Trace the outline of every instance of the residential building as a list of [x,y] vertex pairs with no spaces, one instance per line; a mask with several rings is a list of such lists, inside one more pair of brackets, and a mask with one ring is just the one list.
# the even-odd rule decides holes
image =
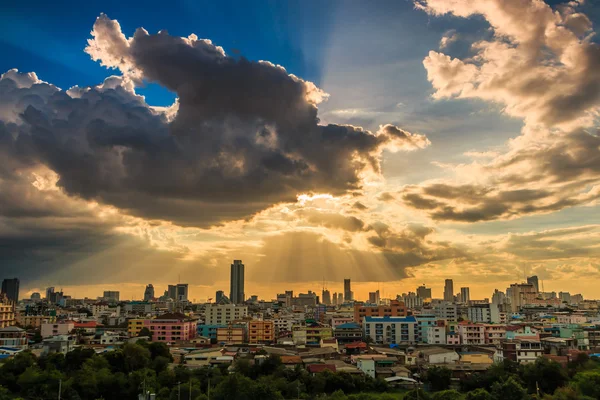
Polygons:
[[533,362],[545,352],[541,342],[538,340],[510,340],[502,342],[502,358],[505,359],[511,360],[518,363],[528,363]]
[[340,325],[349,323],[354,322],[354,321],[353,317],[337,316],[331,318],[331,323],[330,323],[333,329],[335,329]]
[[444,301],[452,303],[454,301],[454,297],[453,280],[451,279],[447,279],[445,280],[444,293]]
[[14,301],[8,299],[5,294],[0,294],[0,328],[2,328],[15,325],[16,320],[15,317],[15,305]]
[[308,293],[304,294],[305,293],[299,293],[297,297],[292,297],[291,302],[292,306],[305,307],[315,307],[317,304],[317,294],[309,290]]
[[531,293],[537,293],[535,288],[533,284],[522,283],[520,284],[511,284],[510,288],[511,290],[510,303],[512,312],[519,312],[522,307],[527,303],[526,298],[526,294]]
[[197,332],[198,336],[204,337],[208,338],[212,340],[217,340],[217,330],[220,328],[227,328],[227,324],[219,325],[212,325],[201,324],[197,325]]
[[73,331],[75,327],[75,323],[72,321],[65,321],[58,323],[42,323],[40,329],[42,338],[46,338],[59,335],[69,335]]
[[446,334],[446,344],[449,345],[460,345],[461,343],[460,337],[459,333],[454,331],[450,331],[450,332]]
[[248,344],[266,344],[271,343],[275,340],[274,331],[274,325],[272,321],[263,321],[253,320],[248,322]]
[[76,335],[58,335],[46,338],[42,342],[43,349],[42,351],[42,355],[46,355],[54,353],[59,353],[66,354],[74,349],[77,341]]
[[245,343],[245,326],[241,324],[229,324],[225,327],[217,328],[217,343],[222,344],[226,344],[230,345],[237,344],[241,344]]
[[229,298],[233,304],[239,304],[244,303],[245,299],[244,285],[245,279],[245,267],[241,260],[234,260],[233,264],[231,264],[230,283],[230,294]]
[[389,305],[376,305],[356,303],[354,305],[354,322],[358,323],[362,323],[364,317],[386,317],[384,316],[392,317],[407,316],[407,310],[403,302],[396,300],[392,300]]
[[415,293],[413,292],[409,292],[408,294],[404,293],[401,297],[401,298],[405,305],[408,309],[417,309],[422,307],[424,302],[424,299],[420,297]]
[[[344,302],[343,294],[342,293],[338,293],[337,301],[337,305],[342,305]],[[351,297],[351,293],[350,291],[350,295]]]
[[152,303],[146,301],[140,302],[142,301],[134,301],[124,304],[125,311],[131,313],[144,316],[150,314],[152,311]]
[[343,345],[354,342],[363,340],[363,331],[360,325],[356,323],[352,322],[347,322],[349,323],[340,324],[335,327],[333,333],[339,344]]
[[[492,304],[474,304],[469,306],[467,312],[467,316],[469,321],[477,323],[488,323],[492,322],[491,317],[491,310]],[[498,307],[494,305],[495,309]]]
[[460,357],[456,351],[450,349],[439,347],[431,346],[433,347],[426,347],[418,350],[419,356],[418,363],[433,364],[452,364],[458,361]]
[[119,302],[120,292],[118,291],[104,291],[103,296],[103,300],[109,302]]
[[152,319],[146,319],[144,326],[149,328],[152,334],[152,341],[166,342],[168,343],[178,340],[190,340],[196,337],[197,333],[196,324],[197,326],[197,320],[188,317],[180,313],[167,313]]
[[1,293],[4,293],[7,297],[7,298],[15,303],[19,302],[19,278],[13,278],[11,279],[4,279],[2,282]]
[[571,304],[571,294],[568,292],[559,292],[558,294],[558,298],[563,302],[568,303],[566,304]]
[[506,326],[499,324],[484,324],[484,335],[486,344],[491,344],[498,345],[502,342],[506,340]]
[[439,319],[443,319],[449,321],[457,321],[458,315],[457,308],[456,304],[449,302],[444,301],[434,305],[434,312],[435,316]]
[[347,278],[349,279],[344,279],[344,301],[351,301],[353,300],[352,296],[351,285],[351,279]]
[[152,301],[155,297],[155,293],[154,288],[152,284],[148,284],[145,289],[143,298],[145,303],[146,302]]
[[91,313],[95,316],[97,316],[106,311],[109,309],[109,304],[105,302],[97,302],[99,303],[92,304],[88,304],[86,308],[89,309]]
[[467,287],[462,287],[460,290],[460,299],[462,303],[466,303],[468,304],[470,300],[470,289]]
[[539,285],[538,276],[534,275],[535,276],[527,277],[527,282],[528,284],[532,284],[534,286],[536,294],[538,291],[539,293]]
[[417,324],[417,334],[415,340],[419,343],[426,343],[428,336],[427,332],[429,328],[434,326],[438,326],[438,320],[436,316],[432,314],[420,314],[416,316]]
[[500,305],[504,305],[506,302],[506,296],[504,292],[500,291],[497,289],[496,288],[492,296],[492,304]]
[[25,330],[15,326],[9,326],[0,328],[0,348],[5,347],[19,349],[23,350],[28,348],[28,339]]
[[415,344],[417,340],[418,330],[417,319],[413,316],[404,317],[394,316],[365,316],[363,319],[363,329],[365,338],[370,337],[373,342],[379,344]]
[[235,320],[240,320],[248,316],[248,307],[246,306],[234,304],[210,304],[206,306],[205,313],[205,325],[226,325]]
[[16,321],[19,326],[27,328],[29,327],[36,328],[40,328],[43,323],[53,323],[57,320],[55,316],[41,315],[26,315],[18,313],[16,317]]
[[462,344],[477,345],[482,345],[486,344],[485,339],[485,326],[482,324],[469,323],[465,322],[461,322],[458,326],[458,332],[460,336]]
[[430,302],[432,298],[432,295],[431,288],[427,288],[425,285],[420,285],[416,290],[416,295],[425,302]]
[[188,284],[179,283],[175,285],[168,285],[167,296],[171,299],[176,302],[188,302]]
[[468,351],[464,352],[459,352],[460,360],[458,361],[462,364],[480,364],[478,365],[486,364],[491,365],[494,361],[492,355],[495,353],[490,353],[474,351]]
[[297,324],[296,320],[291,317],[281,317],[279,318],[275,318],[272,320],[274,325],[274,330],[276,334],[282,333],[285,332],[291,332],[294,325]]
[[441,344],[445,345],[446,343],[446,328],[443,326],[432,326],[434,327],[430,327],[427,331],[427,343],[430,344]]
[[380,293],[378,289],[377,291],[373,292],[369,292],[369,303],[378,305],[380,301]]
[[320,324],[308,324],[305,326],[294,326],[292,329],[292,337],[294,344],[299,345],[319,345],[322,339],[333,338],[333,332],[331,327],[319,325]]
[[145,319],[138,318],[134,318],[127,321],[128,325],[127,332],[130,337],[136,337],[140,336],[140,331],[144,328],[145,324]]

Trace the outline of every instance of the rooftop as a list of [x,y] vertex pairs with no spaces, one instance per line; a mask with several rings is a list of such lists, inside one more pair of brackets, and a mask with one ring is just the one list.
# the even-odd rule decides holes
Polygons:
[[400,317],[385,316],[383,317],[364,317],[365,321],[365,322],[369,323],[382,322],[393,322],[400,323],[405,322],[414,323],[418,322],[414,316]]

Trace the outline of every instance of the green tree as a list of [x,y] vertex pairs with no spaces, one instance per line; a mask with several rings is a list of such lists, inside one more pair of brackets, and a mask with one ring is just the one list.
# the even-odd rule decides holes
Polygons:
[[533,363],[522,365],[520,368],[520,374],[526,386],[529,393],[537,393],[537,387],[543,393],[552,394],[557,388],[565,385],[568,380],[568,375],[565,369],[559,364],[553,361],[540,357]]
[[422,389],[414,389],[409,391],[404,395],[403,400],[429,400],[431,399],[429,395]]
[[459,400],[463,399],[461,393],[455,390],[445,390],[437,392],[436,392],[432,394],[431,399],[434,400]]
[[443,367],[434,366],[429,368],[426,372],[424,380],[428,383],[433,391],[439,391],[446,390],[450,387],[452,375],[452,371],[447,368]]
[[491,398],[493,400],[523,400],[527,398],[527,392],[519,383],[514,377],[509,377],[508,379],[502,382],[497,382],[492,385]]
[[149,366],[151,361],[150,355],[151,355],[150,351],[144,347],[138,344],[126,343],[122,349],[126,371],[130,372],[145,368]]
[[166,343],[160,342],[150,342],[147,347],[150,352],[151,357],[152,361],[158,357],[163,357],[169,359],[170,363],[173,359],[169,348]]
[[150,341],[151,339],[152,341],[152,334],[148,327],[143,327],[140,331],[138,335],[138,337],[148,337]]
[[491,396],[488,391],[482,388],[479,388],[474,390],[467,393],[465,399],[466,400],[491,400]]
[[600,371],[586,371],[578,373],[574,376],[573,383],[574,387],[578,390],[580,394],[591,397],[596,399],[600,399]]

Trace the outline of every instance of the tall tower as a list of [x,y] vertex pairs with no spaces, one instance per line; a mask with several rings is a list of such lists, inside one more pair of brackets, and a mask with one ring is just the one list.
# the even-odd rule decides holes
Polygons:
[[230,287],[230,299],[233,304],[240,304],[245,301],[244,286],[245,267],[241,260],[234,260],[233,264],[231,264]]
[[446,279],[445,281],[444,296],[444,301],[453,302],[454,298],[453,280],[451,279]]
[[528,284],[532,284],[534,287],[536,292],[539,292],[539,285],[538,276],[534,275],[535,276],[527,277],[527,282]]
[[154,288],[152,284],[148,284],[145,289],[144,294],[144,301],[148,301],[152,300],[155,296],[155,293]]
[[349,279],[344,279],[344,301],[351,301],[352,299],[351,283],[351,279],[347,278]]
[[470,300],[470,289],[467,287],[462,287],[461,290],[461,301],[464,303],[468,303]]
[[11,300],[16,303],[18,302],[19,298],[19,278],[13,278],[11,279],[4,279],[2,283],[2,287],[1,292],[5,294],[9,300]]

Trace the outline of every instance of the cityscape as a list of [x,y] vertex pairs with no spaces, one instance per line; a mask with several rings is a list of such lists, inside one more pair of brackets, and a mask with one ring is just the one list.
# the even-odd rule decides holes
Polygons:
[[1,1],[0,7],[0,400],[600,400],[600,0],[171,0]]

